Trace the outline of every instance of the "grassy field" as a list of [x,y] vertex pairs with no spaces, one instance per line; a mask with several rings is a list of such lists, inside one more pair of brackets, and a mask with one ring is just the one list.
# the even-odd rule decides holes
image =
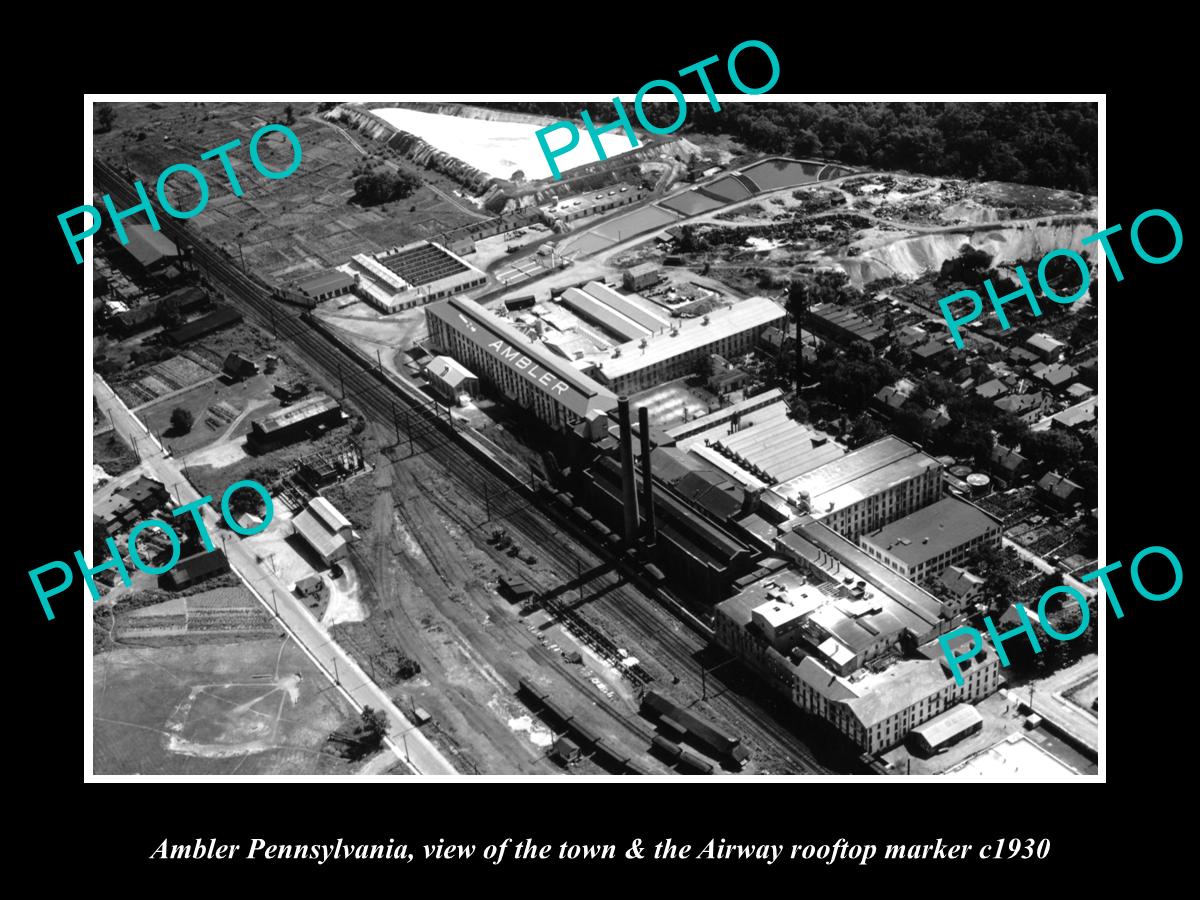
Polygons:
[[352,708],[290,638],[275,637],[253,641],[157,647],[123,646],[95,656],[93,673],[94,721],[94,765],[96,774],[262,775],[267,774],[349,774],[358,767],[334,755],[326,742],[330,733],[357,717]]
[[[180,162],[203,170],[210,187],[209,204],[189,224],[237,258],[240,241],[247,266],[283,283],[319,268],[342,263],[358,252],[372,252],[427,237],[475,219],[427,186],[431,184],[447,193],[460,187],[448,178],[415,165],[355,132],[352,139],[379,163],[384,159],[427,183],[405,200],[367,209],[352,205],[354,168],[365,160],[361,152],[337,129],[307,116],[315,112],[315,104],[293,103],[295,120],[291,126],[302,147],[301,167],[285,179],[267,180],[251,165],[248,145],[252,135],[262,124],[287,122],[286,103],[112,103],[117,116],[112,132],[95,135],[95,154],[130,167],[148,184],[152,185],[162,169]],[[199,154],[237,138],[243,143],[230,154],[245,195],[235,198],[219,160],[199,161]],[[284,136],[275,132],[259,144],[265,167],[281,170],[290,163],[291,151]],[[184,210],[195,206],[194,181],[178,175],[169,181],[173,205]]]
[[138,463],[138,458],[132,449],[113,430],[93,440],[93,463],[103,468],[104,472],[113,478],[133,469]]

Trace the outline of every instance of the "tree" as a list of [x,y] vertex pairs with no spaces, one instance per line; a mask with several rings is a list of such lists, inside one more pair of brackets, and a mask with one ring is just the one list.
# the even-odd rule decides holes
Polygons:
[[419,178],[407,174],[384,172],[370,172],[358,176],[354,181],[355,195],[353,200],[363,206],[376,205],[394,200],[406,198],[416,191],[422,184]]
[[292,105],[290,103],[284,107],[285,124],[291,126],[295,121],[294,110]]
[[851,430],[851,440],[855,447],[878,440],[886,434],[885,430],[876,420],[866,413],[862,413],[854,420]]
[[973,284],[981,282],[986,276],[993,259],[992,255],[983,250],[976,249],[969,244],[964,244],[957,257],[947,260],[942,265],[939,277],[942,282],[957,281]]
[[186,434],[190,431],[194,423],[194,418],[192,413],[184,407],[176,407],[172,410],[170,421],[173,431],[179,434]]
[[107,133],[112,129],[116,116],[115,112],[111,106],[107,104],[101,104],[96,107],[96,115],[99,133]]
[[365,743],[380,743],[387,733],[388,729],[388,723],[385,715],[369,706],[364,706],[361,716],[361,723],[360,730]]
[[1022,445],[1022,449],[1036,460],[1040,461],[1048,468],[1060,472],[1066,472],[1078,465],[1082,456],[1083,447],[1080,441],[1069,433],[1053,428],[1038,432],[1030,432]]

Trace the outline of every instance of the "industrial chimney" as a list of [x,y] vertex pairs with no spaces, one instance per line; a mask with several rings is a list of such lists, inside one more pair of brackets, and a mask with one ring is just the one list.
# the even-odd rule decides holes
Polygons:
[[656,528],[653,498],[653,492],[650,433],[647,407],[642,405],[639,409],[639,423],[641,447],[643,490],[643,501],[645,521],[645,538],[647,546],[653,546],[656,541]]
[[634,468],[629,400],[625,394],[618,397],[618,411],[620,435],[620,449],[622,473],[624,529],[624,538],[627,543],[631,543],[636,539],[638,526],[638,513],[636,487],[634,477]]

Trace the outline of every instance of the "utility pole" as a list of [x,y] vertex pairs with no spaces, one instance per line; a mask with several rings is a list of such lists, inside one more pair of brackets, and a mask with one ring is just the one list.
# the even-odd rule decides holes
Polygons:
[[273,308],[269,308],[269,313],[274,336],[278,339],[278,333],[274,310]]
[[337,661],[336,656],[332,657],[335,677],[335,681],[340,687],[340,677],[338,673]]
[[395,399],[390,400],[393,420],[394,429],[396,433],[396,443],[399,444],[400,438],[400,431],[398,421],[398,416],[394,400]]
[[338,367],[338,372],[341,389],[341,398],[344,402],[346,395],[342,365],[339,360]]
[[280,617],[278,610],[276,594],[275,590],[272,588],[271,594],[276,616],[277,618],[281,618]]
[[383,369],[381,357],[381,350],[377,347],[377,354],[378,368],[380,373],[383,374]]
[[490,500],[490,490],[487,482],[485,481],[483,485],[484,489],[485,508],[486,512],[487,521],[491,521]]
[[413,440],[413,431],[411,421],[410,412],[407,408],[405,411],[406,415],[406,429],[409,440],[409,454],[411,457],[414,453]]

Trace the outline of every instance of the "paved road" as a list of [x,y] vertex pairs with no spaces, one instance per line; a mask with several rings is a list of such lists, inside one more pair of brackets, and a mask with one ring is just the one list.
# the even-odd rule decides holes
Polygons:
[[[405,717],[383,690],[366,676],[352,659],[311,615],[305,605],[272,573],[263,569],[247,545],[238,537],[221,528],[221,515],[209,505],[203,509],[203,518],[215,542],[218,535],[232,567],[271,612],[277,615],[281,622],[314,661],[322,667],[356,709],[369,705],[386,713],[390,727],[386,745],[398,758],[406,761],[416,774],[442,776],[458,774],[450,762]],[[117,431],[136,447],[143,464],[152,476],[164,484],[180,504],[187,503],[201,496],[185,479],[180,463],[165,453],[156,438],[148,432],[102,379],[95,375],[93,381],[96,400]]]

